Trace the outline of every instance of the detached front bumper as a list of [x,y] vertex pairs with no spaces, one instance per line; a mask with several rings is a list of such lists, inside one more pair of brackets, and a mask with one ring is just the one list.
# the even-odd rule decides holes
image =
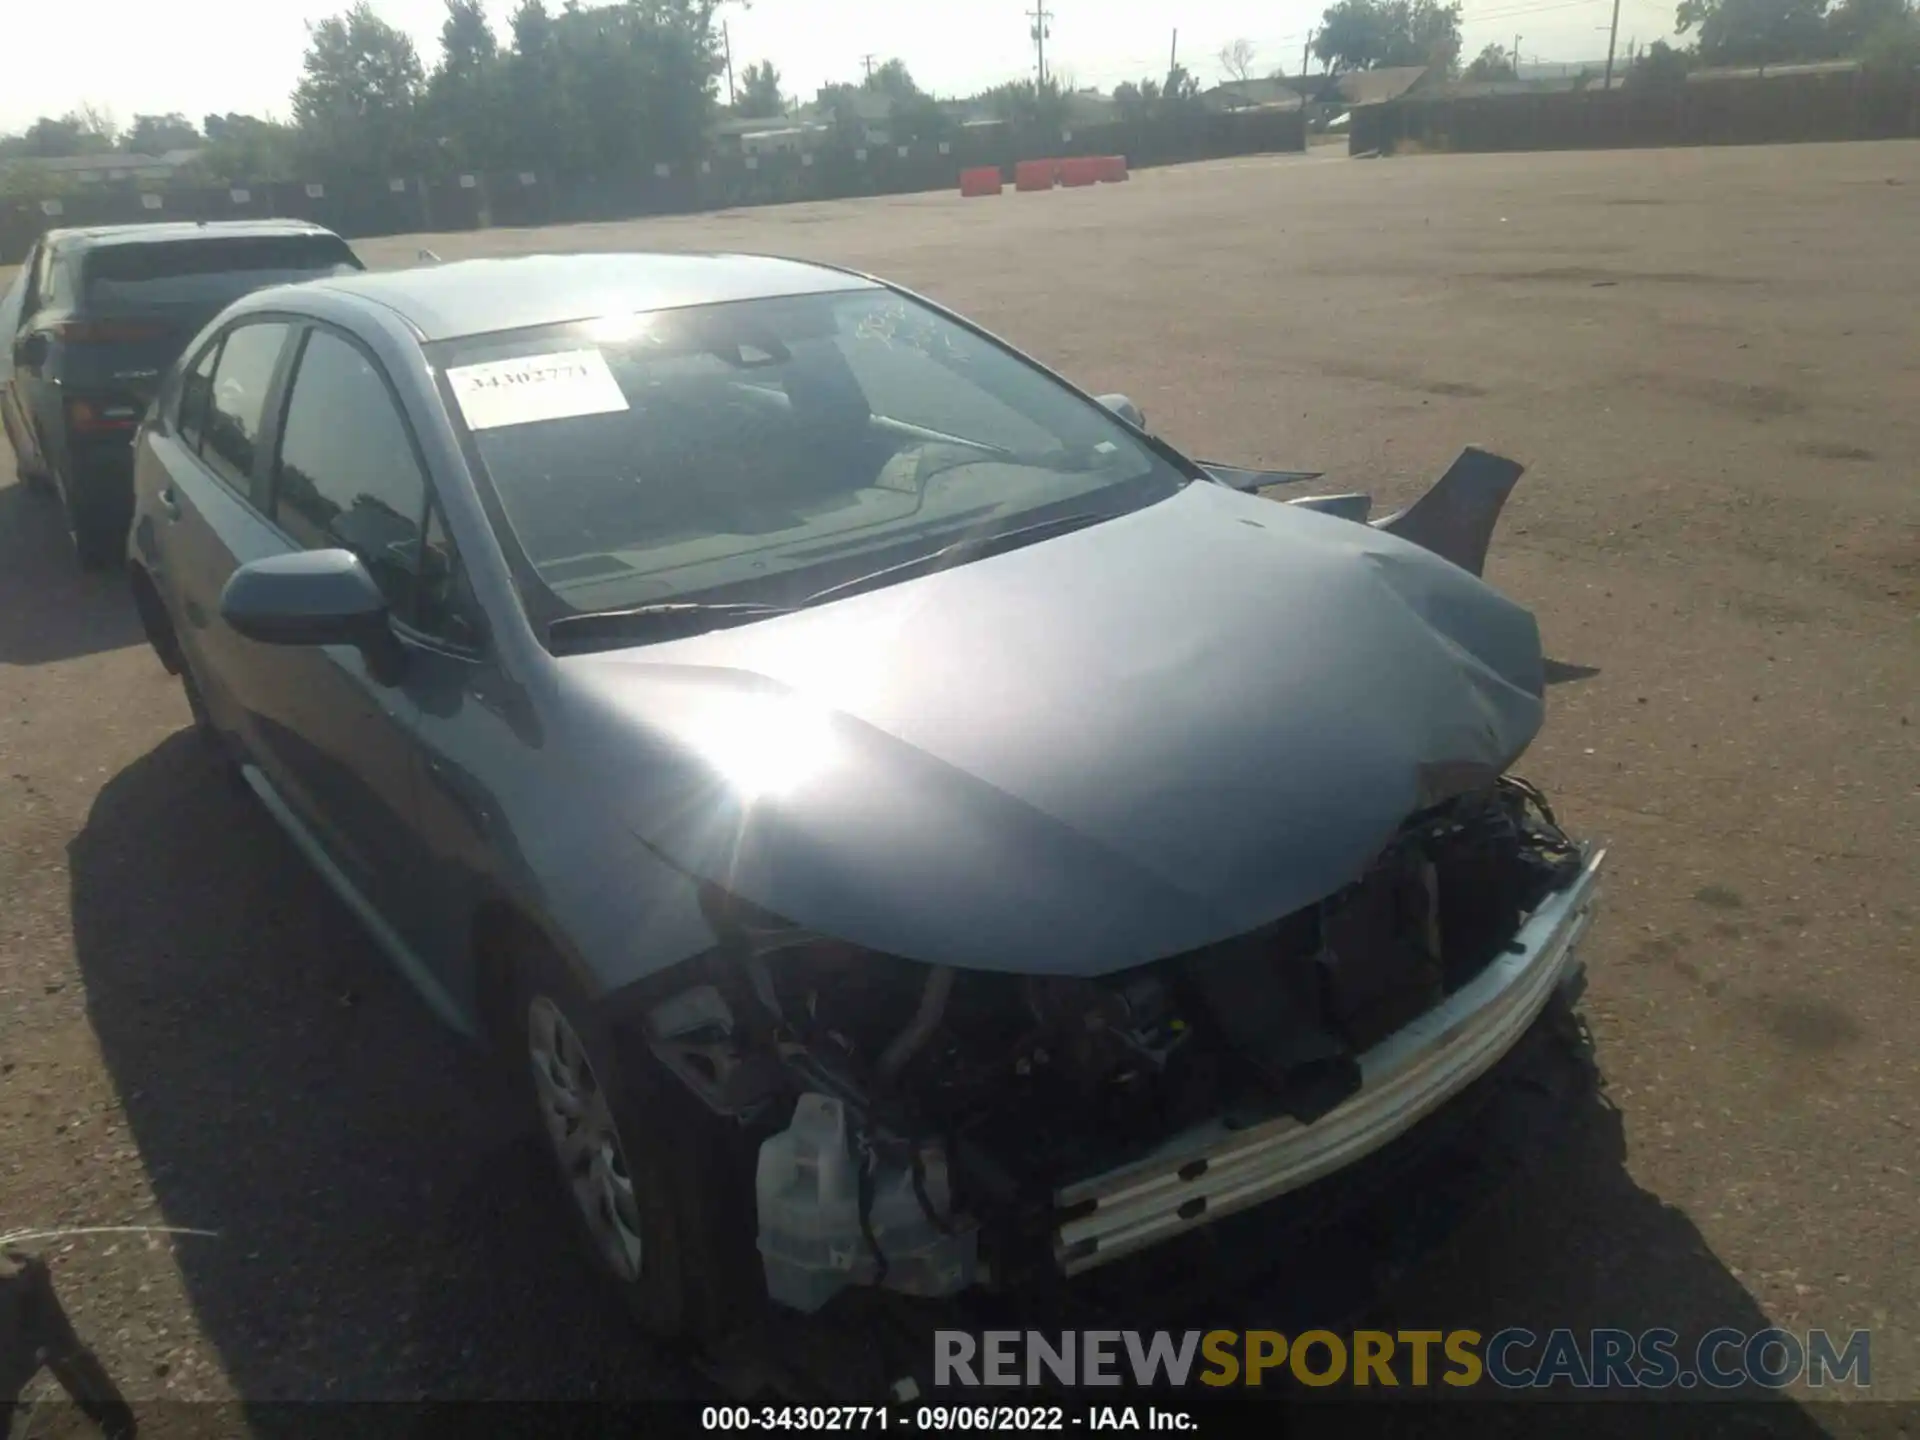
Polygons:
[[1063,1275],[1079,1274],[1288,1193],[1362,1159],[1411,1129],[1495,1065],[1525,1034],[1558,988],[1578,972],[1577,948],[1598,904],[1602,850],[1589,856],[1577,880],[1542,903],[1516,935],[1510,948],[1444,1001],[1361,1057],[1362,1087],[1353,1097],[1309,1126],[1287,1117],[1239,1132],[1217,1121],[1188,1130],[1142,1160],[1068,1185],[1055,1193],[1056,1208],[1068,1216],[1053,1232],[1054,1260]]

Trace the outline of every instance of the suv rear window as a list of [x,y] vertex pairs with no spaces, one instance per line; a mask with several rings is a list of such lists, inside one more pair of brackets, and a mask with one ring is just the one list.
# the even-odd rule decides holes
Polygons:
[[272,285],[359,270],[363,268],[346,243],[335,235],[320,234],[215,238],[113,245],[88,252],[83,263],[83,283],[87,302],[95,308],[231,301],[250,291]]

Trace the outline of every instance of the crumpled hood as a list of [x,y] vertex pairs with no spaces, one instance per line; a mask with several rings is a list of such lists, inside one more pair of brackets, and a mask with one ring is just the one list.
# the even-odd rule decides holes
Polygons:
[[1327,896],[1358,875],[1412,812],[1497,776],[1530,744],[1542,721],[1542,656],[1533,617],[1458,567],[1377,529],[1198,483],[1162,503],[1086,530],[787,617],[684,640],[561,661],[599,723],[631,738],[634,834],[667,861],[803,926],[899,956],[972,968],[1081,976],[1107,973],[1241,934]]

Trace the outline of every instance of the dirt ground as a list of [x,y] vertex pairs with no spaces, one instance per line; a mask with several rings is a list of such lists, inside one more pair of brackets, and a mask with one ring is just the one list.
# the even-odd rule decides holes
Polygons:
[[[1329,152],[1141,173],[1125,186],[985,200],[901,197],[622,224],[366,242],[372,263],[552,249],[738,248],[818,257],[879,271],[969,313],[1095,391],[1126,391],[1170,440],[1203,459],[1326,470],[1337,485],[1408,499],[1470,442],[1530,465],[1496,541],[1490,579],[1537,610],[1554,664],[1549,724],[1521,771],[1547,788],[1571,826],[1612,846],[1609,909],[1591,945],[1588,1011],[1615,1116],[1608,1131],[1510,1189],[1392,1295],[1401,1325],[1872,1328],[1873,1395],[1920,1401],[1920,954],[1920,262],[1920,144],[1349,160]],[[136,1396],[273,1398],[677,1394],[685,1373],[596,1310],[568,1251],[534,1226],[542,1204],[525,1141],[482,1100],[474,1073],[251,804],[211,782],[187,741],[183,698],[142,644],[121,586],[75,575],[48,505],[0,484],[0,1205],[0,1231],[166,1225],[209,1234],[79,1234],[42,1242],[77,1324]]]

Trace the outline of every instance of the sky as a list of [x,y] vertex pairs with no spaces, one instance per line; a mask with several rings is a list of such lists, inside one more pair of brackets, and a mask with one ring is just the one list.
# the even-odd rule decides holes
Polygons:
[[[155,24],[150,0],[63,0],[9,7],[6,48],[19,54],[73,57],[73,63],[12,67],[0,92],[0,132],[19,131],[41,114],[59,115],[87,102],[104,109],[124,126],[135,114],[177,111],[197,120],[210,111],[288,116],[290,92],[298,80],[308,22],[347,8],[339,0],[166,0],[164,24]],[[1036,0],[753,0],[750,9],[734,0],[724,8],[736,72],[751,61],[772,60],[786,89],[808,99],[824,83],[859,78],[864,55],[901,58],[924,89],[953,96],[1033,74],[1034,50],[1026,12]],[[1300,71],[1303,44],[1329,0],[1043,0],[1052,11],[1049,67],[1058,77],[1106,89],[1121,81],[1165,73],[1177,25],[1179,58],[1207,84],[1224,77],[1217,54],[1236,38],[1254,44],[1256,73]],[[1604,60],[1612,0],[1464,0],[1463,51],[1469,58],[1491,41],[1510,48],[1518,35],[1524,61]],[[437,58],[443,0],[372,0],[378,14],[411,34],[429,68]],[[1636,37],[1642,46],[1671,34],[1673,0],[1620,0],[1620,53]],[[503,36],[514,0],[489,0],[488,13]],[[78,47],[78,36],[122,36],[122,43]]]

